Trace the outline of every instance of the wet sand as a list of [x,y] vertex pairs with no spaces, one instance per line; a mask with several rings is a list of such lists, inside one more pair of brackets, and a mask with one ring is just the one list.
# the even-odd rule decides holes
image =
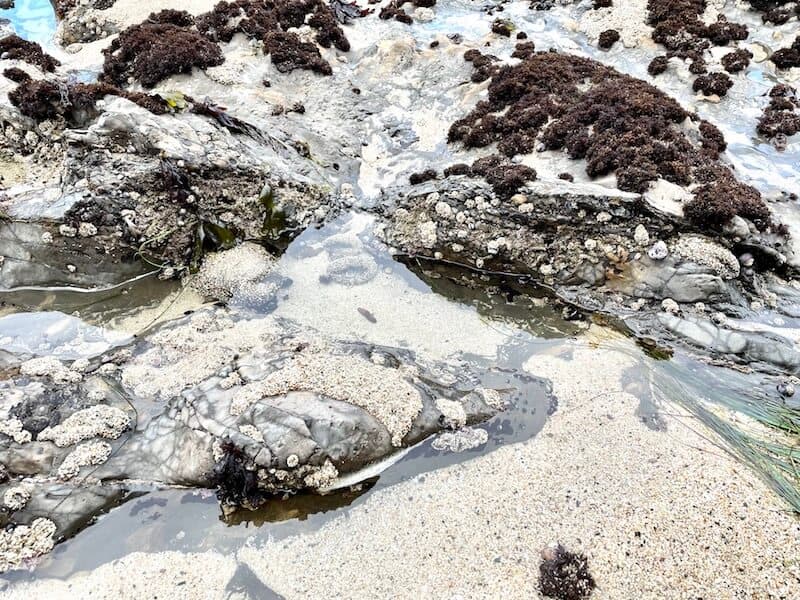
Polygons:
[[[235,560],[247,566],[265,586],[289,598],[538,597],[537,584],[541,550],[553,542],[586,554],[598,587],[593,598],[769,598],[791,598],[800,595],[800,524],[776,495],[749,470],[715,444],[713,434],[675,405],[661,407],[667,431],[651,430],[635,415],[638,399],[621,391],[621,372],[637,363],[627,341],[604,341],[601,348],[591,348],[585,341],[562,344],[549,354],[536,356],[525,366],[532,373],[552,379],[561,405],[540,434],[528,442],[506,446],[478,459],[429,473],[371,495],[367,501],[311,534],[240,548]],[[223,598],[233,570],[232,558],[214,554],[167,553],[134,555],[65,581],[45,580],[9,590],[8,598],[101,597],[141,597],[143,582],[148,595]]]

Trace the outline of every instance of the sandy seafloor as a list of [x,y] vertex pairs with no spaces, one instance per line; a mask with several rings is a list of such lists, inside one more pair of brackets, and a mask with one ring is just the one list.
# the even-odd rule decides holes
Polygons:
[[[525,365],[529,373],[551,379],[560,407],[533,439],[507,445],[475,459],[427,473],[371,493],[359,504],[339,513],[316,530],[274,540],[253,537],[233,552],[134,552],[85,572],[9,585],[2,592],[3,598],[259,598],[274,593],[290,598],[537,598],[537,581],[542,549],[555,542],[586,554],[597,585],[593,598],[800,598],[800,522],[777,495],[750,470],[728,454],[704,425],[676,405],[659,407],[668,427],[662,432],[645,427],[635,411],[640,400],[622,390],[623,371],[637,363],[637,351],[630,341],[595,327],[582,337],[553,344]],[[172,2],[119,0],[110,12],[134,22]],[[353,334],[352,325],[323,318],[330,333]],[[441,340],[416,333],[415,346],[436,349]],[[195,0],[181,7],[196,13],[208,9],[211,3]],[[246,590],[230,584],[247,573]],[[96,58],[96,47],[82,51]],[[412,317],[401,326],[414,327]],[[411,316],[413,306],[403,308]]]

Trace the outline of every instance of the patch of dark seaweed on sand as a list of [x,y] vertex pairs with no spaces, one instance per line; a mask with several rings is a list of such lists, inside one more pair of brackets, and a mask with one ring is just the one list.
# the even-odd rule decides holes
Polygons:
[[19,68],[15,67],[11,67],[3,70],[3,76],[8,79],[16,83],[22,83],[28,81],[32,79],[25,71]]
[[[690,61],[690,72],[696,75],[706,74],[706,64],[704,53],[712,46],[725,46],[745,39],[749,36],[748,28],[744,25],[728,21],[724,15],[719,15],[717,21],[707,25],[701,18],[707,6],[707,0],[648,0],[648,24],[653,27],[652,40],[668,48],[666,59],[675,57]],[[695,91],[702,89],[706,95],[717,92],[705,92],[712,85],[717,89],[722,89],[720,79],[716,76],[713,80],[705,80],[699,84],[695,83]],[[742,66],[744,55],[737,54],[728,59],[732,67],[729,71],[741,70],[747,63]],[[651,64],[650,75],[655,75],[665,70],[666,64],[662,62]],[[720,95],[725,95],[726,89]]]
[[[337,13],[324,0],[238,0],[234,2],[219,2],[210,12],[194,17],[183,11],[169,9],[150,15],[146,21],[128,28],[105,51],[104,80],[122,86],[131,78],[140,81],[144,87],[152,87],[162,80],[172,75],[191,72],[192,68],[205,68],[222,64],[224,58],[218,44],[230,42],[235,34],[240,33],[253,40],[259,40],[278,70],[285,73],[298,69],[305,69],[325,75],[333,73],[329,63],[323,59],[317,44],[324,48],[334,47],[341,51],[349,51],[350,45],[337,19],[355,15],[350,4],[339,2]],[[316,31],[315,43],[303,41],[292,29],[307,25]]]
[[800,132],[800,99],[795,88],[784,84],[778,84],[772,88],[769,94],[770,101],[759,120],[757,128],[758,133],[771,140],[782,136],[786,137],[794,135]]
[[83,125],[96,115],[96,101],[109,95],[124,97],[155,114],[163,114],[169,111],[168,104],[161,97],[138,92],[129,92],[106,83],[86,84],[70,84],[45,80],[36,80],[26,77],[21,80],[16,88],[8,94],[10,103],[19,109],[22,114],[38,122],[62,117],[71,125]]
[[539,571],[539,589],[545,597],[554,598],[558,600],[582,600],[590,596],[596,586],[593,576],[589,573],[587,557],[583,554],[570,552],[560,544],[554,547],[548,547],[542,551],[542,560]]
[[185,24],[192,19],[189,15],[180,11],[169,10],[151,14],[147,21],[127,28],[103,51],[105,58],[102,80],[120,86],[126,85],[129,78],[137,79],[145,88],[153,87],[160,81],[172,75],[191,72],[192,68],[205,68],[222,64],[224,60],[221,50],[216,44]]
[[436,0],[391,0],[388,4],[382,8],[379,14],[379,19],[386,20],[394,19],[400,22],[407,24],[413,23],[413,19],[403,8],[405,4],[410,3],[415,7],[425,7],[430,8],[436,4]]
[[749,65],[753,55],[748,49],[738,49],[725,55],[721,61],[723,66],[728,73],[735,73],[744,70]]
[[796,0],[749,0],[751,10],[757,11],[762,13],[762,20],[766,23],[771,23],[777,25],[781,25],[789,21],[794,14],[800,17],[800,3],[796,3]]
[[800,67],[800,36],[797,36],[790,47],[780,49],[773,53],[770,59],[778,69],[788,69],[794,67]]
[[196,26],[199,31],[215,42],[229,42],[237,32],[251,39],[266,41],[271,34],[288,32],[290,28],[298,28],[306,23],[317,32],[316,39],[320,46],[328,48],[332,45],[342,51],[349,51],[350,45],[338,23],[336,16],[345,17],[344,12],[352,16],[356,13],[346,10],[347,4],[342,2],[338,3],[338,14],[323,0],[237,0],[233,2],[222,1],[218,3],[213,10],[197,17]]
[[497,195],[502,198],[508,198],[519,191],[526,182],[535,180],[537,175],[535,170],[527,166],[512,164],[504,157],[495,154],[476,160],[470,169],[471,175],[483,177],[490,184]]
[[25,40],[16,35],[10,35],[0,39],[0,56],[6,59],[20,60],[40,68],[43,72],[53,72],[61,63],[57,60],[44,52],[40,44]]
[[693,84],[693,90],[696,92],[701,92],[706,96],[716,95],[722,97],[726,95],[728,90],[733,86],[733,82],[727,74],[718,72],[700,76],[696,78]]
[[[646,191],[651,183],[661,178],[681,186],[705,185],[707,196],[731,192],[729,201],[736,214],[755,219],[760,228],[769,225],[768,211],[759,194],[736,180],[731,170],[716,160],[726,144],[721,132],[709,123],[699,123],[700,144],[687,137],[685,122],[698,117],[689,114],[673,99],[646,82],[621,73],[592,59],[553,52],[537,52],[517,64],[501,66],[492,61],[493,72],[486,99],[479,101],[471,113],[451,125],[448,135],[449,143],[460,142],[470,148],[485,147],[496,143],[499,154],[510,158],[539,149],[565,150],[572,159],[586,159],[586,173],[593,178],[615,173],[619,189],[639,193]],[[707,202],[698,204],[690,219],[699,226],[720,227],[719,216],[727,213],[715,209],[715,204]],[[469,57],[474,65],[483,55],[471,49]],[[706,218],[699,212],[705,205],[712,211]]]
[[421,172],[411,174],[409,178],[409,183],[412,185],[417,185],[437,178],[437,172],[433,169],[428,169]]

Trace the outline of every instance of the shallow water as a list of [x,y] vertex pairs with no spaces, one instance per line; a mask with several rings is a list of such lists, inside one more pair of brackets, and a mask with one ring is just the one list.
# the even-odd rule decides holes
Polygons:
[[8,19],[16,32],[22,38],[39,43],[46,47],[53,45],[53,39],[56,29],[57,21],[53,7],[49,0],[15,0],[15,7],[8,9],[0,10],[0,19]]

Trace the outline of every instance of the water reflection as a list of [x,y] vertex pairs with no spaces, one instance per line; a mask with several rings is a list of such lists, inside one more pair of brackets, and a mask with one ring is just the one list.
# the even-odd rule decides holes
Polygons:
[[0,19],[8,19],[16,32],[22,38],[39,43],[45,46],[52,46],[57,23],[53,7],[49,0],[15,0],[13,8],[0,10]]

